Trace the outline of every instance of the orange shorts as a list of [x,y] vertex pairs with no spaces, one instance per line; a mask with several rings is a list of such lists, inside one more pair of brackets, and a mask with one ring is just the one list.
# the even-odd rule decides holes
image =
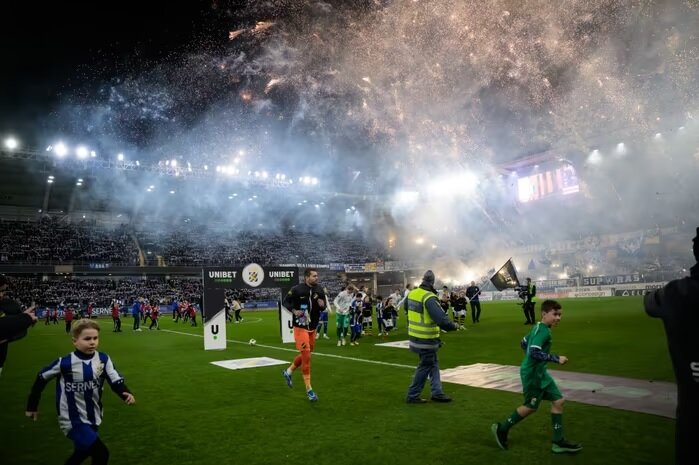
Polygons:
[[315,342],[315,330],[308,330],[304,328],[294,327],[293,329],[294,333],[294,337],[296,348],[300,351],[313,351]]

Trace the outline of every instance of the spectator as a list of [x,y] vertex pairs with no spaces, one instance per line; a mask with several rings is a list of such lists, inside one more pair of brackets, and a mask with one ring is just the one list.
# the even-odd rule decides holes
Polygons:
[[28,329],[37,319],[34,313],[34,307],[32,306],[23,311],[19,303],[7,297],[10,283],[5,276],[0,275],[0,375],[1,373],[8,353],[9,343],[25,336]]

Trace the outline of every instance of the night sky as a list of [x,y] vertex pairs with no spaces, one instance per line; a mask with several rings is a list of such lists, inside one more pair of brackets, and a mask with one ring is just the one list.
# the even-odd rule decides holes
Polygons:
[[93,92],[98,84],[118,74],[137,74],[158,62],[185,53],[195,47],[215,48],[226,43],[228,24],[245,20],[235,14],[236,2],[229,2],[227,11],[221,11],[214,2],[184,2],[174,8],[172,2],[127,1],[109,3],[81,2],[43,2],[39,5],[31,2],[13,2],[3,7],[4,24],[1,29],[3,48],[3,70],[0,74],[0,130],[31,135],[32,126],[41,116],[53,111],[62,99]]
[[4,9],[4,64],[0,79],[0,131],[33,137],[38,146],[53,138],[66,136],[105,146],[126,144],[153,152],[170,150],[163,141],[187,133],[186,145],[207,141],[206,152],[231,143],[226,134],[266,151],[266,144],[321,147],[356,156],[372,151],[391,152],[412,164],[424,150],[452,159],[501,161],[549,149],[588,153],[590,148],[633,134],[641,136],[678,127],[696,110],[699,69],[699,13],[695,2],[662,1],[645,6],[631,0],[573,1],[568,7],[557,5],[542,9],[540,1],[389,1],[213,0],[178,4],[127,1],[104,5],[16,3]]

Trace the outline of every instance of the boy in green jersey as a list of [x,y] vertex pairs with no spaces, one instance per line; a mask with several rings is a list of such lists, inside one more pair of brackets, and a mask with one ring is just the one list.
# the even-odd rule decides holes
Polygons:
[[562,364],[568,363],[567,356],[551,354],[551,328],[559,323],[561,319],[561,305],[555,300],[546,300],[541,307],[541,319],[522,340],[520,344],[526,355],[520,367],[520,377],[522,382],[524,397],[524,403],[515,410],[505,421],[493,424],[491,430],[499,446],[503,449],[507,449],[507,441],[510,428],[537,410],[542,400],[549,400],[552,404],[551,409],[553,433],[552,452],[557,453],[576,453],[582,450],[582,445],[564,440],[562,418],[564,399],[554,380],[547,372],[546,363],[551,362]]

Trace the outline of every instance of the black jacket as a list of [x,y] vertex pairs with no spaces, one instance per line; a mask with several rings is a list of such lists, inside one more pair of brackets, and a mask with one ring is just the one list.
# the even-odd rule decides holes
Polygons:
[[284,307],[293,312],[295,310],[305,310],[306,314],[305,318],[294,315],[292,321],[293,326],[309,329],[315,329],[318,324],[320,313],[322,310],[317,303],[319,298],[325,302],[325,308],[327,308],[327,300],[322,287],[318,285],[312,287],[302,283],[293,287],[286,295],[283,302]]
[[697,335],[699,331],[699,263],[690,270],[691,276],[669,282],[664,288],[647,294],[644,298],[645,310],[649,316],[662,319],[664,324],[668,342],[669,350],[679,390],[686,389],[694,389],[699,396],[699,339]]

